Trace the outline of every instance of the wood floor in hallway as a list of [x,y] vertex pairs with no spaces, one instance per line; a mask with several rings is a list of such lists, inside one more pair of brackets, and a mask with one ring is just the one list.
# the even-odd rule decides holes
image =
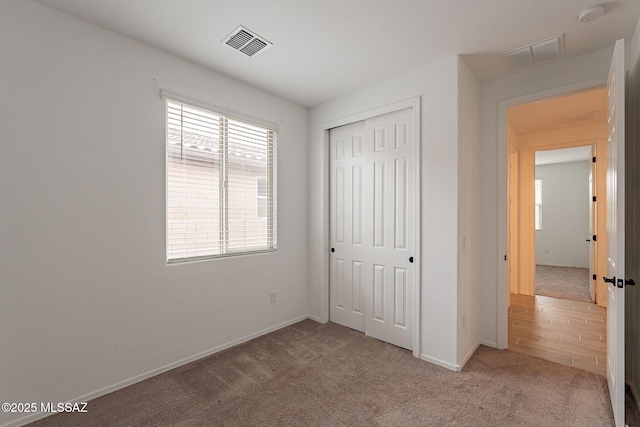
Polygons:
[[508,349],[601,375],[606,377],[606,309],[591,303],[559,299],[541,296],[510,295]]

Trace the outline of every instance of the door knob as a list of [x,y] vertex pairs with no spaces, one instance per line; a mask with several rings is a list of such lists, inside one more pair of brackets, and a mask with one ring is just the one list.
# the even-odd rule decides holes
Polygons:
[[607,276],[603,276],[603,279],[605,283],[611,283],[615,285],[616,281],[616,277],[614,275],[612,279],[605,277]]
[[409,262],[412,263],[413,263],[414,258],[412,257],[413,256],[409,257]]
[[635,286],[635,281],[632,279],[625,279],[625,286]]
[[331,252],[334,253],[335,252],[335,248],[331,248]]

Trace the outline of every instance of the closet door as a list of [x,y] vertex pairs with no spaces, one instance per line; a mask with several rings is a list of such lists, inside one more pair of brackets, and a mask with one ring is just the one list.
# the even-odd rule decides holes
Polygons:
[[332,252],[330,258],[330,321],[364,332],[364,314],[365,306],[364,295],[365,253],[371,241],[365,242],[363,219],[365,215],[363,195],[365,178],[364,133],[365,122],[359,122],[330,130],[330,243]]
[[413,260],[416,242],[415,193],[416,175],[415,137],[412,108],[370,118],[363,122],[333,129],[330,134],[331,247],[330,298],[330,319],[335,322],[362,331],[375,338],[409,349],[413,349],[413,325],[415,285],[415,274]]

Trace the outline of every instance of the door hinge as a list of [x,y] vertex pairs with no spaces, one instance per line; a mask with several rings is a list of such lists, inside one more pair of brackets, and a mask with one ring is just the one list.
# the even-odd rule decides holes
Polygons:
[[593,274],[592,277],[593,280],[597,280],[597,278],[596,274]]
[[593,202],[596,202],[596,196],[593,196],[592,199]]
[[593,241],[597,241],[597,236],[595,235],[593,235],[592,239]]
[[596,157],[594,157],[596,156],[592,157],[592,162],[595,163],[596,163]]

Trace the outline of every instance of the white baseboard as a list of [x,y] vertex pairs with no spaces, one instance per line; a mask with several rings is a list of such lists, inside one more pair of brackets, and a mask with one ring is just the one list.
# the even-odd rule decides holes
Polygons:
[[320,318],[320,317],[312,315],[308,315],[308,318],[311,320],[315,321],[319,323],[323,323]]
[[493,348],[498,348],[498,347],[497,343],[492,341],[481,339],[480,338],[479,343],[480,345],[484,345]]
[[420,354],[420,359],[434,364],[445,368],[453,371],[460,372],[478,348],[481,342],[477,342],[468,353],[464,357],[461,364],[452,364],[432,357],[425,354]]
[[460,365],[460,370],[462,370],[466,364],[473,355],[478,348],[480,344],[480,342],[477,342],[467,354],[463,359]]
[[[273,326],[213,348],[182,359],[114,384],[75,398],[62,400],[64,402],[85,402],[121,389],[189,363],[203,358],[229,348],[275,331],[309,318],[315,320],[313,316],[304,315]],[[9,422],[4,424],[0,427],[18,427],[52,415],[51,413],[34,413],[29,415]]]
[[462,366],[456,364],[452,364],[432,357],[425,354],[421,354],[420,356],[421,360],[423,360],[434,364],[445,368],[450,370],[458,372],[462,370]]
[[583,267],[585,266],[581,266],[563,265],[554,264],[544,263],[536,263],[536,265],[546,266],[553,267],[557,267],[576,268],[589,268],[589,266]]

